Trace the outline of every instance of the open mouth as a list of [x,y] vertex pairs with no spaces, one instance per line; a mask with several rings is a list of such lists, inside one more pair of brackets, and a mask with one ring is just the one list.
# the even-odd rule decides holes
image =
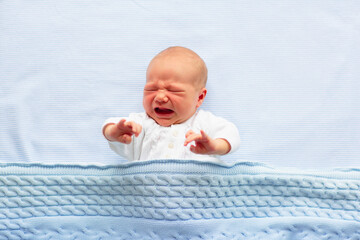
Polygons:
[[162,115],[172,114],[174,111],[170,109],[165,108],[161,108],[157,107],[154,109],[157,114]]

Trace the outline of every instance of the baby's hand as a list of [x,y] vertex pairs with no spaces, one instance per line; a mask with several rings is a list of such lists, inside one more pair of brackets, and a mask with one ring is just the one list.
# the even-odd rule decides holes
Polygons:
[[202,129],[199,134],[197,134],[191,130],[190,130],[185,134],[186,139],[183,146],[187,146],[190,142],[195,141],[195,145],[191,145],[189,150],[197,154],[219,155],[221,155],[225,154],[229,152],[231,148],[230,144],[224,139],[221,138],[217,139],[213,139],[206,134]]
[[110,141],[116,141],[127,144],[130,144],[132,140],[132,135],[135,135],[135,137],[139,136],[142,130],[142,126],[141,125],[131,121],[126,121],[125,119],[121,119],[117,124],[111,124],[105,127],[104,132],[105,137]]

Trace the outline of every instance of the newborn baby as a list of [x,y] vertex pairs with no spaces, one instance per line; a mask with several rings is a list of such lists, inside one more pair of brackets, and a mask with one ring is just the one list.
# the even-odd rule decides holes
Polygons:
[[206,85],[207,77],[207,69],[203,60],[192,50],[182,47],[171,47],[161,52],[152,59],[148,67],[143,95],[143,106],[146,113],[134,113],[126,117],[111,118],[106,121],[103,127],[103,134],[108,141],[111,149],[128,160],[173,159],[188,159],[221,162],[219,156],[235,151],[239,147],[240,141],[239,133],[235,125],[222,118],[214,116],[212,113],[198,109],[203,102],[207,93]]

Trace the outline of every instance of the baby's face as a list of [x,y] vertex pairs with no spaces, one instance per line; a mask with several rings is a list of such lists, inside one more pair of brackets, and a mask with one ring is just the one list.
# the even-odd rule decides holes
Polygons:
[[168,126],[181,123],[186,121],[195,113],[197,108],[202,104],[206,94],[206,89],[200,86],[198,78],[199,78],[199,70],[190,62],[178,57],[161,57],[154,60],[150,63],[147,73],[147,81],[144,88],[143,103],[144,108],[147,114],[161,126]]

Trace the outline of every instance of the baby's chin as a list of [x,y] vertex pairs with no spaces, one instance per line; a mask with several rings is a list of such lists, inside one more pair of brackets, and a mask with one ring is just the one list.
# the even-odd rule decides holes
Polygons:
[[151,118],[159,125],[165,127],[170,127],[172,125],[181,123],[180,121],[178,122],[177,123],[176,119],[168,118],[170,119],[164,118],[159,118],[155,116],[151,116],[153,115],[148,113],[146,114]]
[[167,119],[155,119],[153,118],[154,121],[161,126],[166,127],[170,127],[172,125],[176,124],[175,121],[174,121]]

